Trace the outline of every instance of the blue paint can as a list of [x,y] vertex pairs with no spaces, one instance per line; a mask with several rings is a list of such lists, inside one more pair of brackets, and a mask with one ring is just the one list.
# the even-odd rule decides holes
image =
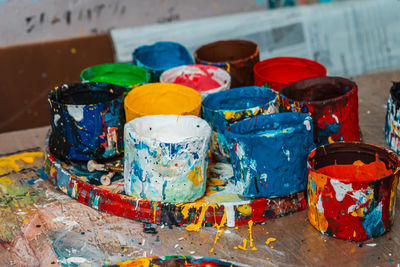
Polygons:
[[103,159],[113,157],[120,154],[123,150],[123,126],[125,122],[124,108],[123,104],[125,88],[121,86],[105,83],[89,82],[87,83],[76,83],[57,87],[49,93],[48,98],[50,105],[52,131],[49,142],[50,150],[57,158],[65,160],[80,160]]
[[307,183],[307,157],[311,150],[315,148],[313,137],[312,118],[308,114],[300,113],[277,113],[273,114],[260,115],[233,124],[225,133],[230,149],[231,161],[234,172],[234,179],[237,192],[246,197],[258,198],[259,197],[281,197],[305,190]]
[[160,77],[163,72],[171,68],[183,65],[193,64],[194,62],[187,48],[180,44],[175,42],[164,42],[157,42],[151,45],[144,45],[137,48],[133,51],[133,63],[136,65],[145,69],[150,73],[151,77],[150,82],[159,82]]
[[269,88],[253,86],[241,87],[228,90],[208,95],[203,101],[202,106],[203,118],[208,121],[212,128],[211,145],[211,152],[216,161],[229,162],[230,154],[224,134],[224,131],[233,123],[256,115],[265,113],[268,114],[278,112],[277,103],[277,94]]

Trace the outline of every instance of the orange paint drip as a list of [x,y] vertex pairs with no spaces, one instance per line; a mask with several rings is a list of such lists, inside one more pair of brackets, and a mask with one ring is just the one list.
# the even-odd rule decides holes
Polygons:
[[356,181],[371,181],[391,175],[394,172],[390,169],[387,169],[385,164],[377,156],[376,161],[366,164],[359,160],[356,161],[352,164],[345,165],[340,164],[336,164],[328,166],[318,169],[318,171],[325,175],[335,178],[342,181],[344,180],[353,182]]
[[156,222],[156,217],[157,205],[159,205],[155,202],[153,203],[154,215],[154,219],[153,220],[155,224]]

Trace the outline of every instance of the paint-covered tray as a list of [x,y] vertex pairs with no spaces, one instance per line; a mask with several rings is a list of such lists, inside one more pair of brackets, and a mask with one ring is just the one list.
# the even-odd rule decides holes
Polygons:
[[150,267],[154,266],[155,267],[180,266],[184,267],[205,266],[211,267],[215,266],[224,267],[248,267],[249,265],[242,264],[209,257],[204,257],[182,256],[165,256],[163,257],[150,257],[127,260],[123,262],[118,262],[112,265],[103,265],[103,267],[126,266],[146,266]]
[[207,187],[205,196],[195,202],[174,204],[134,198],[124,194],[124,180],[122,176],[115,176],[110,185],[101,185],[99,174],[84,172],[79,167],[79,163],[69,164],[59,160],[50,152],[47,139],[46,141],[45,158],[45,170],[53,184],[59,189],[77,201],[98,210],[147,223],[174,225],[190,224],[191,230],[198,231],[202,225],[212,226],[216,224],[222,225],[226,223],[228,227],[246,224],[251,220],[256,223],[260,223],[272,218],[278,217],[304,210],[306,206],[305,192],[300,192],[285,197],[248,199],[240,196],[234,192],[234,188],[229,178],[233,177],[232,166],[223,163],[210,164]]

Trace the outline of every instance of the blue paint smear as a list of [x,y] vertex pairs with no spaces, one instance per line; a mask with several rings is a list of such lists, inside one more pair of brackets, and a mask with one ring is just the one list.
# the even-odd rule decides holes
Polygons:
[[24,180],[24,182],[30,185],[34,185],[36,182],[36,180],[34,179],[30,179],[32,180]]
[[144,68],[151,74],[151,78],[150,82],[158,82],[162,72],[171,68],[183,65],[194,64],[194,62],[187,48],[180,44],[175,42],[157,42],[151,45],[144,45],[137,48],[133,52],[133,64]]
[[[315,146],[313,139],[312,119],[308,114],[300,113],[276,113],[267,115],[259,115],[251,118],[251,119],[238,122],[231,125],[230,130],[225,130],[225,135],[229,144],[232,165],[234,172],[234,180],[236,184],[243,182],[244,186],[244,190],[240,193],[246,197],[273,197],[284,196],[305,190],[307,183],[307,170],[306,161],[308,155]],[[241,150],[243,150],[245,156],[241,156]],[[310,130],[306,128],[305,121],[308,126]],[[235,152],[235,145],[237,149]]]
[[38,173],[40,178],[44,180],[47,180],[49,176],[47,175],[44,169],[44,167],[41,168],[37,170],[36,169],[36,173]]
[[385,228],[384,223],[382,219],[382,211],[378,209],[378,206],[375,200],[373,200],[369,208],[372,208],[372,211],[369,211],[364,217],[360,218],[362,220],[362,224],[365,230],[369,237],[374,237],[382,235],[385,233]]

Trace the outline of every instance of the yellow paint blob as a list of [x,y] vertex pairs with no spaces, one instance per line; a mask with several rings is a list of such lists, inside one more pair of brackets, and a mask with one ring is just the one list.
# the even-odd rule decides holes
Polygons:
[[245,216],[250,216],[252,213],[252,207],[249,205],[239,205],[237,208],[237,210]]
[[275,242],[276,240],[276,238],[271,237],[269,238],[268,238],[266,242],[265,241],[266,245],[268,245],[272,242]]
[[20,160],[26,163],[33,163],[35,159],[35,157],[43,157],[43,153],[41,152],[24,152],[26,153],[21,153],[9,156],[4,157],[0,157],[0,175],[2,175],[8,172],[13,171],[21,171],[21,167],[16,162]]
[[201,169],[200,167],[196,167],[191,170],[190,171],[188,175],[188,180],[192,182],[196,187],[197,185],[198,187],[199,183],[203,182],[203,178],[201,173]]
[[161,114],[166,115],[170,114],[177,115],[191,115],[200,116],[201,106],[201,95],[195,90],[183,85],[167,83],[151,83],[140,86],[129,92],[124,101],[125,106],[126,120],[127,122],[133,119],[144,116]]

